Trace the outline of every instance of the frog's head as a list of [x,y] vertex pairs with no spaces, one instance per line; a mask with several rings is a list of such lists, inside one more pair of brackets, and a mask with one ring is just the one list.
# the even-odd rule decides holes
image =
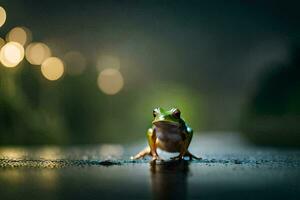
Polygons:
[[182,124],[181,113],[179,109],[175,108],[173,108],[169,110],[165,110],[162,108],[155,108],[153,111],[154,121],[153,119],[152,124],[156,125],[157,126],[168,126],[172,125],[175,126],[179,126]]

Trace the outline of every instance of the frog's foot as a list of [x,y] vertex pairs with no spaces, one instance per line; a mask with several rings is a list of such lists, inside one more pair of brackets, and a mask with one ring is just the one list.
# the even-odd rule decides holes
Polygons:
[[183,158],[181,154],[180,155],[173,157],[169,158],[172,160],[182,160]]
[[152,156],[151,155],[151,151],[149,147],[147,147],[134,156],[131,156],[130,159],[134,160],[138,159],[143,158],[148,155]]
[[153,155],[155,156],[152,156],[152,161],[162,161],[164,160],[157,155]]
[[189,160],[194,160],[192,159],[198,160],[202,160],[202,158],[201,157],[197,157],[188,151],[184,154],[184,156],[188,156],[189,158]]

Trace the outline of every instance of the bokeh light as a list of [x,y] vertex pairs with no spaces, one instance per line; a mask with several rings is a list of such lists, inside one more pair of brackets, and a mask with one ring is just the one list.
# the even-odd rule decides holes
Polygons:
[[7,67],[14,67],[16,66],[23,60],[24,56],[24,50],[23,46],[16,42],[8,42],[8,43],[4,45],[1,49],[0,56],[0,60],[3,65]]
[[4,22],[5,24],[6,18],[6,12],[4,8],[0,6],[0,27],[3,26]]
[[24,27],[15,27],[7,34],[6,39],[8,41],[18,42],[19,43],[24,46],[26,44],[31,41],[32,36],[31,32],[28,28]]
[[43,62],[44,61],[51,56],[51,51],[47,45],[39,42],[40,43],[32,43],[27,46],[25,54],[26,58],[28,61],[30,63],[34,65],[41,65]]
[[116,69],[120,69],[120,62],[119,58],[118,58],[114,56],[107,55],[104,55],[100,56],[100,57],[97,62],[97,66],[96,66],[98,71],[101,72],[103,69],[108,68]]
[[62,159],[61,152],[60,148],[56,147],[42,147],[44,148],[40,148],[39,151],[35,152],[36,153],[35,156],[39,158],[49,160]]
[[48,58],[42,63],[41,70],[42,73],[45,78],[52,81],[55,80],[59,79],[63,74],[64,72],[64,65],[62,61],[59,58],[55,57],[51,57],[49,58]]
[[4,39],[0,37],[0,50],[5,44],[5,40]]
[[123,155],[124,151],[124,147],[123,149],[122,145],[110,144],[105,144],[101,145],[100,149],[100,153],[101,157],[103,157],[105,159],[114,157],[115,158],[119,158]]
[[64,57],[64,60],[66,64],[66,70],[68,74],[73,75],[78,75],[82,73],[85,70],[86,66],[86,60],[84,56],[79,52],[75,51],[71,51],[67,53],[66,53]]
[[105,93],[109,95],[113,95],[117,93],[123,88],[124,82],[123,77],[119,70],[118,70],[110,68],[102,70],[98,77],[98,87]]
[[15,147],[13,148],[8,147],[6,148],[1,148],[0,151],[0,155],[5,158],[10,159],[21,159],[27,156],[28,152],[25,150],[27,149]]

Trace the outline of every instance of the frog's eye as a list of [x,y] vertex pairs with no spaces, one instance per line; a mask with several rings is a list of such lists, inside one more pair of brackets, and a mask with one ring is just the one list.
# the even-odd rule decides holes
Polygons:
[[155,108],[153,111],[153,117],[156,117],[157,113]]
[[180,115],[181,113],[179,109],[175,109],[172,114],[175,118],[180,118]]

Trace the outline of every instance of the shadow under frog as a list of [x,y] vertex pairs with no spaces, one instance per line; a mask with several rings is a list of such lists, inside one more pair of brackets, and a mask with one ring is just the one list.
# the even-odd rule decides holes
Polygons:
[[185,160],[171,160],[173,161],[158,162],[154,161],[150,163],[151,178],[151,182],[153,198],[158,200],[163,199],[187,199],[187,178],[189,171],[189,162]]

